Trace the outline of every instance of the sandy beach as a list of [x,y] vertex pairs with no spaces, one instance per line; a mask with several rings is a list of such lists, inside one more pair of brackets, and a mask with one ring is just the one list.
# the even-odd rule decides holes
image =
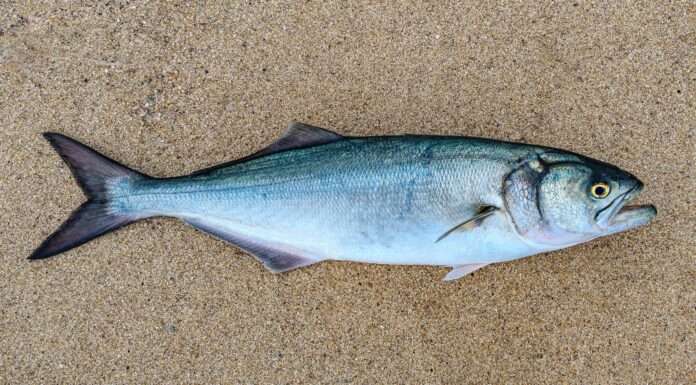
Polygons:
[[[499,6],[472,2],[259,2],[194,2],[178,5],[148,1],[70,2],[0,2],[0,383],[472,384],[521,383],[688,384],[696,379],[696,98],[696,7],[688,2],[613,2],[609,5],[575,2]],[[447,268],[326,262],[281,275],[269,274],[252,256],[170,218],[146,219],[51,259],[31,263],[25,258],[85,200],[70,171],[40,134],[49,130],[69,135],[128,166],[156,177],[177,176],[247,155],[278,139],[291,121],[307,122],[350,136],[416,134],[477,136],[563,148],[612,163],[637,175],[646,185],[637,203],[655,203],[659,215],[650,225],[561,251],[490,266],[455,282],[443,282]]]

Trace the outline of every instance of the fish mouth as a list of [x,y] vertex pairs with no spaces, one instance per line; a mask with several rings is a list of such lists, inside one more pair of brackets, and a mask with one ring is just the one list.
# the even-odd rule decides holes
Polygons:
[[616,198],[606,207],[597,213],[596,220],[597,224],[603,231],[607,235],[632,229],[648,223],[656,216],[657,211],[654,205],[639,205],[627,206],[625,205],[639,195],[643,188],[643,182],[637,181],[636,185],[632,188]]

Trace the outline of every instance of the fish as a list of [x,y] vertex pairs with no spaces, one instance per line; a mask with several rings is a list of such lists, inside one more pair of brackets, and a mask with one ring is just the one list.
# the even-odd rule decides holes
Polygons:
[[637,177],[613,165],[572,152],[548,147],[473,137],[411,135],[358,137],[346,136],[308,124],[292,123],[281,138],[252,155],[179,177],[153,178],[123,165],[60,133],[43,134],[67,165],[88,199],[28,257],[32,260],[44,259],[67,251],[128,224],[150,217],[174,217],[205,233],[222,240],[257,258],[269,272],[280,273],[328,260],[383,264],[449,266],[445,281],[457,279],[489,265],[561,249],[647,224],[658,214],[654,205],[628,205],[645,187]]

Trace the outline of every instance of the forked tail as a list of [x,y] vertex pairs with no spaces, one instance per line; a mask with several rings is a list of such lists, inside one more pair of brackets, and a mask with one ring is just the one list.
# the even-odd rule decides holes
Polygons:
[[122,165],[102,155],[88,147],[66,136],[55,133],[45,133],[44,136],[51,144],[70,168],[74,177],[86,195],[88,200],[75,210],[69,218],[33,252],[29,258],[33,260],[47,258],[76,247],[86,242],[141,218],[135,214],[120,212],[111,207],[110,203],[114,189],[126,184],[149,177]]

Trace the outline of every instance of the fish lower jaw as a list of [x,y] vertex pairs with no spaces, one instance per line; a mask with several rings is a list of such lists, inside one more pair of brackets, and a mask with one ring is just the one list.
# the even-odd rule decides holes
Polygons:
[[617,213],[615,214],[606,230],[607,235],[628,230],[641,226],[650,222],[656,215],[657,211],[654,205],[646,204],[648,205],[634,205],[621,207]]
[[656,211],[654,205],[649,204],[645,204],[643,205],[627,205],[620,208],[617,214],[617,216],[623,213],[635,210],[639,210],[649,208],[651,208]]

